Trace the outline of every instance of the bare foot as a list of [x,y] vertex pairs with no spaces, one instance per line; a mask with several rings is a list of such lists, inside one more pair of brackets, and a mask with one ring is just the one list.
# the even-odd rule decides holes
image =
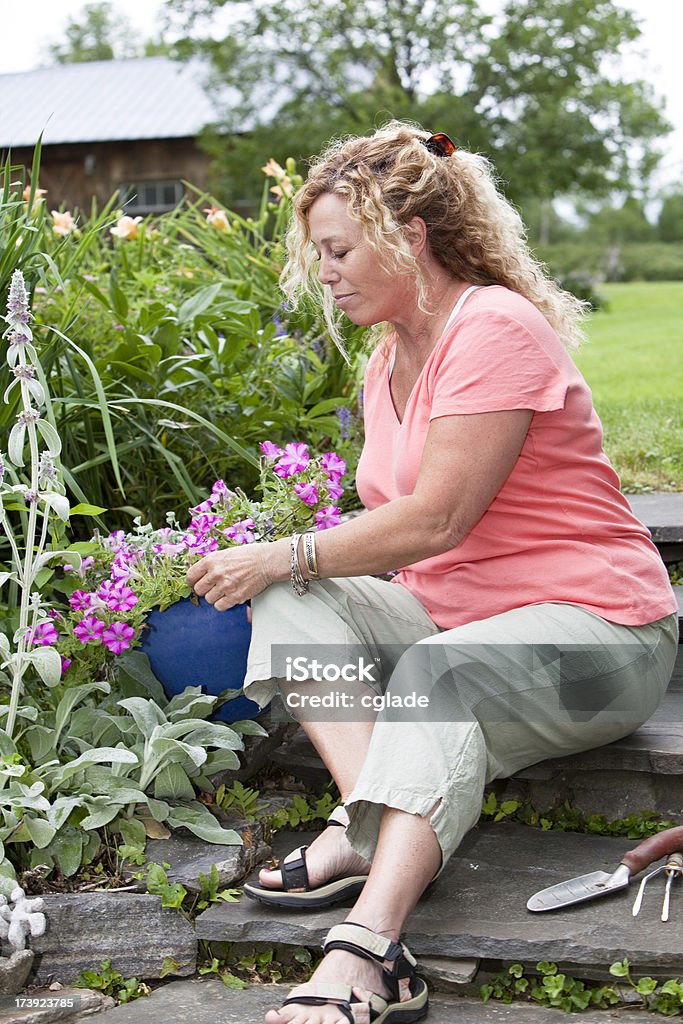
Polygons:
[[[344,950],[331,950],[323,960],[314,974],[310,982],[293,990],[293,995],[301,994],[316,995],[316,985],[333,984],[345,984],[352,985],[359,999],[366,1001],[371,993],[385,998],[389,997],[379,965],[361,958]],[[268,1011],[265,1018],[266,1024],[348,1024],[348,1017],[341,1012],[338,1006],[331,1004],[320,1006],[308,1006],[300,1004],[292,1004],[277,1010]]]
[[[369,874],[370,864],[353,850],[346,836],[345,828],[336,825],[327,827],[311,844],[305,853],[310,887],[316,888],[333,878]],[[267,888],[278,889],[282,888],[282,876],[279,870],[261,869],[259,876],[260,884]],[[297,857],[297,852],[293,851],[285,859],[285,863]]]

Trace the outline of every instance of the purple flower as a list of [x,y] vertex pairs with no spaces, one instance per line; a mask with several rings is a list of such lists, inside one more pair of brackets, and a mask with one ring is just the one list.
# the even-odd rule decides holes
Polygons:
[[319,499],[318,489],[314,483],[298,483],[294,485],[294,490],[305,504],[312,506],[316,505]]
[[74,628],[74,634],[81,644],[85,644],[92,640],[101,640],[103,632],[105,628],[105,623],[92,614],[84,617]]
[[52,621],[45,621],[38,624],[34,630],[29,631],[28,638],[28,646],[52,646],[58,642],[59,634]]
[[72,659],[67,658],[61,655],[61,675],[63,676],[72,664]]
[[270,441],[263,441],[259,446],[267,461],[273,461],[281,456],[283,453],[282,449]]
[[334,501],[338,500],[342,496],[344,489],[336,480],[330,477],[325,485],[329,496]]
[[129,580],[133,574],[132,568],[126,561],[115,559],[110,566],[110,575],[113,580],[119,582],[125,582]]
[[347,469],[346,462],[342,459],[334,452],[327,452],[321,456],[321,466],[324,471],[338,482],[340,477],[344,475]]
[[351,411],[346,407],[339,407],[336,414],[340,425],[340,437],[343,439],[349,439],[349,431],[351,419]]
[[212,486],[211,497],[213,501],[220,501],[228,505],[230,504],[232,497],[232,493],[225,483],[222,479],[217,479]]
[[[82,578],[84,577],[87,570],[89,568],[94,564],[94,556],[87,556],[81,560],[81,564],[79,568],[75,570],[76,574]],[[73,566],[67,562],[64,566],[64,571],[73,571]]]
[[218,549],[218,540],[214,537],[208,537],[202,534],[186,533],[182,539],[182,543],[185,549],[202,556]]
[[101,639],[103,644],[111,651],[115,654],[119,654],[130,647],[130,641],[135,635],[135,630],[129,625],[118,620],[108,627],[103,633]]
[[255,541],[255,521],[251,518],[247,518],[231,526],[223,531],[224,535],[229,539],[234,541],[237,544],[247,544]]
[[303,471],[308,465],[310,461],[306,443],[290,443],[285,446],[281,457],[274,467],[274,472],[282,478],[286,478]]
[[111,533],[104,543],[113,551],[117,553],[126,547],[125,540],[125,534],[123,530],[118,530]]
[[112,610],[119,611],[129,611],[138,603],[138,599],[133,590],[125,585],[124,581],[117,581],[107,580],[102,583],[96,595]]
[[212,496],[196,506],[191,508],[190,512],[196,515],[203,513],[208,513],[212,510],[215,499]]
[[93,602],[94,594],[84,591],[79,589],[73,592],[69,599],[69,603],[72,609],[77,611],[84,610],[90,607]]
[[341,524],[340,510],[337,506],[331,505],[317,512],[315,517],[318,530],[328,529]]
[[183,543],[176,543],[164,542],[164,543],[153,545],[153,551],[158,554],[170,557],[173,557],[187,549]]
[[188,533],[207,534],[222,518],[220,515],[204,513],[192,520],[188,528]]

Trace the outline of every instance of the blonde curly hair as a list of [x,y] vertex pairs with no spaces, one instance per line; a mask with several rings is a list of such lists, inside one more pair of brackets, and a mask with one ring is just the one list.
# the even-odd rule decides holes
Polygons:
[[[308,217],[312,205],[320,195],[330,193],[345,198],[349,215],[357,220],[385,266],[400,273],[413,272],[418,282],[420,308],[427,309],[425,284],[403,228],[414,216],[424,219],[431,254],[453,277],[472,284],[500,284],[528,298],[543,314],[568,348],[578,347],[584,339],[581,323],[590,306],[559,287],[531,253],[520,215],[499,190],[492,166],[485,157],[458,148],[449,158],[434,154],[423,144],[430,134],[412,123],[393,120],[369,136],[347,138],[332,142],[312,164],[306,181],[293,198],[293,218],[287,236],[288,259],[281,276],[281,285],[292,305],[303,295],[311,295],[321,305],[334,342],[345,352],[331,290],[321,285],[316,271],[317,255],[311,240]],[[379,325],[379,340],[386,338],[392,329],[387,325]]]

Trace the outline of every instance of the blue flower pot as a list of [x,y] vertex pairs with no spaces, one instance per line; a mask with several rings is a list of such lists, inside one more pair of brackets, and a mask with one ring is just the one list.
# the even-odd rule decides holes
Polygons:
[[[197,605],[189,597],[175,603],[162,612],[156,608],[147,617],[148,628],[143,635],[141,650],[148,656],[152,670],[163,686],[169,698],[190,686],[201,686],[206,693],[216,695],[227,689],[240,689],[244,681],[252,627],[247,618],[247,605],[241,604],[221,613],[201,597]],[[261,711],[257,703],[241,696],[220,707],[212,717],[228,722],[253,718]]]

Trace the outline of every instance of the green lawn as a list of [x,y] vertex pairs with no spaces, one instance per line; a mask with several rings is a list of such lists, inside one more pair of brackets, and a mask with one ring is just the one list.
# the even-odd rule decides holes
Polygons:
[[613,284],[600,286],[600,292],[607,300],[607,307],[593,315],[587,329],[589,340],[575,358],[592,389],[596,407],[604,426],[606,449],[621,477],[624,491],[660,489],[683,490],[683,282]]

